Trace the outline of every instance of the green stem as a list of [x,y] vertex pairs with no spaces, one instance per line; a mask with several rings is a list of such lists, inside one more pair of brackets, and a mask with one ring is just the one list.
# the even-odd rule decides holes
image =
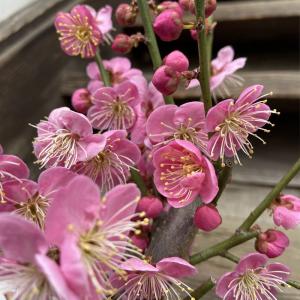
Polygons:
[[224,191],[227,184],[231,177],[232,170],[230,167],[226,166],[225,166],[221,171],[218,178],[218,183],[219,189],[218,193],[213,202],[213,204],[217,205],[218,201],[220,198],[223,192]]
[[[224,251],[224,253],[219,256],[221,256],[228,259],[229,260],[235,263],[238,263],[240,259],[240,258],[235,255],[231,253],[226,251],[225,253]],[[287,280],[286,283],[292,287],[293,287],[300,290],[300,282],[299,282],[295,280]]]
[[230,249],[251,239],[255,238],[258,234],[257,232],[243,232],[232,236],[229,238],[213,246],[199,252],[199,253],[195,254],[190,257],[190,263],[194,265],[198,264],[210,258],[221,254]]
[[148,193],[147,187],[142,177],[138,171],[134,169],[131,169],[131,177],[132,179],[136,184],[140,190],[142,196],[146,196]]
[[288,284],[293,287],[299,290],[300,290],[300,282],[293,280],[288,280],[287,283]]
[[[152,25],[152,21],[148,4],[146,0],[137,0],[145,33],[147,41],[147,44],[150,56],[153,64],[153,68],[154,70],[161,66],[162,62],[162,61],[156,38],[153,29]],[[174,104],[174,99],[170,96],[165,96],[165,103],[168,104]]]
[[[197,300],[198,299],[199,299],[209,292],[215,285],[215,282],[210,278],[203,283],[191,293],[191,296]],[[189,300],[191,299],[188,295],[184,300]]]
[[235,263],[238,263],[240,259],[238,259],[240,258],[231,253],[227,251],[224,251],[226,252],[220,254],[220,256],[221,256],[228,259],[229,260]]
[[199,78],[206,112],[211,108],[212,104],[210,89],[210,55],[208,52],[208,44],[206,32],[205,17],[205,0],[195,0],[196,10],[196,14],[197,20],[199,24],[200,29],[198,31],[198,51],[200,67],[200,71]]
[[265,198],[250,214],[247,218],[242,224],[239,228],[240,231],[247,231],[270,205],[271,205],[272,202],[288,184],[295,176],[300,170],[300,157],[287,173],[277,184]]
[[95,59],[99,69],[101,76],[103,82],[105,86],[110,86],[110,80],[109,75],[104,66],[100,53],[99,48],[96,52],[96,54]]

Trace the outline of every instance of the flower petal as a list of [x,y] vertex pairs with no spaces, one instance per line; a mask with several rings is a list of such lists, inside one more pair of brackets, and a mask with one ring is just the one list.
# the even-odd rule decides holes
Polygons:
[[266,255],[254,252],[255,253],[251,253],[245,256],[241,259],[236,267],[235,271],[241,274],[242,274],[248,270],[249,269],[255,269],[259,267],[263,266],[267,263],[268,259],[268,258]]
[[159,269],[153,266],[145,261],[138,258],[132,258],[127,260],[121,264],[120,268],[126,271],[141,272],[159,272]]

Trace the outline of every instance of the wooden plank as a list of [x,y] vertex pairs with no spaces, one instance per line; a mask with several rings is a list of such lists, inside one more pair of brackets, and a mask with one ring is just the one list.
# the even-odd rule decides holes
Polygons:
[[[266,70],[267,71],[240,71],[238,74],[245,79],[245,86],[259,83],[264,85],[266,91],[274,92],[272,98],[277,99],[291,100],[300,101],[300,96],[299,73],[300,72],[287,70],[270,71]],[[75,89],[86,86],[88,80],[86,76],[83,72],[76,70],[66,70],[64,74],[61,89],[62,94],[69,97]],[[200,98],[200,88],[190,89],[189,90],[181,88],[174,95],[175,98],[180,99]],[[237,96],[240,92],[242,88],[235,88],[230,90],[232,90],[233,96]],[[147,80],[151,80],[151,75],[148,73],[146,73]]]
[[226,2],[222,2],[219,4],[214,16],[217,21],[232,21],[251,20],[273,18],[298,17],[300,16],[300,1],[296,0],[270,0],[266,1],[246,1]]
[[[216,12],[214,14],[214,19],[218,22],[235,21],[258,20],[262,20],[278,18],[285,18],[300,17],[300,1],[296,0],[284,0],[252,1],[246,0],[244,1],[237,1],[219,2]],[[188,22],[194,21],[195,17],[192,15],[186,15],[184,19]],[[142,25],[140,18],[138,18],[136,24],[128,27],[141,27]]]

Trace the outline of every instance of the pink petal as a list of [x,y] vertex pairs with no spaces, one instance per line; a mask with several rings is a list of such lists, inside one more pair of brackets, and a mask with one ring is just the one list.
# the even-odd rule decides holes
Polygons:
[[271,271],[275,273],[273,274],[279,277],[284,281],[287,281],[291,273],[291,270],[285,265],[281,263],[272,263],[267,266],[268,271]]
[[117,95],[113,88],[109,87],[104,87],[99,89],[93,94],[92,103],[100,107],[102,107],[105,102],[112,102],[115,98],[116,100]]
[[233,61],[226,65],[224,72],[227,74],[225,75],[230,75],[237,71],[238,70],[242,68],[244,68],[245,64],[246,64],[247,58],[240,58],[233,60]]
[[268,258],[266,255],[254,252],[255,253],[251,253],[245,256],[241,259],[236,267],[235,271],[241,274],[245,273],[248,269],[255,269],[259,267],[263,266],[267,263],[268,259]]
[[240,107],[241,106],[247,103],[251,104],[252,103],[256,101],[261,95],[264,88],[264,86],[260,85],[254,85],[245,89],[240,95],[236,102],[236,105]]
[[[181,180],[181,185],[186,188],[192,190],[201,190],[202,186],[203,186],[203,182],[205,178],[206,175],[205,174],[201,172],[202,173],[197,173],[193,175],[186,177]],[[205,189],[207,188],[205,185]]]
[[199,128],[199,123],[203,123],[204,126],[205,116],[204,106],[203,102],[196,101],[194,102],[189,102],[182,105],[176,110],[174,118],[174,123],[179,125],[180,123],[190,127],[194,127],[193,125],[198,124],[196,127]]
[[227,46],[221,49],[220,49],[215,60],[213,60],[214,65],[216,65],[219,69],[219,67],[229,63],[233,60],[234,56],[234,50],[231,46]]
[[88,76],[91,80],[100,80],[100,74],[99,69],[96,62],[92,62],[88,64],[87,67],[86,71]]
[[279,206],[275,208],[273,212],[273,217],[274,223],[278,226],[282,226],[286,229],[295,229],[300,223],[300,212],[298,211],[294,211],[282,206]]
[[46,276],[49,281],[51,285],[55,290],[58,296],[62,298],[62,299],[75,300],[79,300],[79,298],[71,291],[66,282],[61,271],[56,263],[48,257],[44,255],[39,254],[35,254],[35,258],[38,265]]
[[[0,172],[6,172],[16,177],[25,179],[29,177],[29,170],[26,164],[18,157],[13,155],[1,154],[0,155]],[[13,179],[9,176],[5,176],[5,173],[3,178],[2,176],[1,178],[1,182],[8,179]]]
[[192,203],[196,198],[198,196],[198,192],[197,191],[193,191],[195,192],[192,192],[188,200],[184,199],[182,202],[183,199],[177,198],[167,198],[168,204],[173,207],[176,208],[180,208],[185,207]]
[[106,139],[100,134],[92,134],[83,138],[77,143],[78,145],[78,157],[77,161],[85,161],[90,159],[94,157],[100,153],[104,148],[106,144]]
[[214,132],[216,127],[220,124],[223,123],[228,114],[229,109],[230,105],[235,101],[232,99],[228,99],[220,102],[214,106],[208,111],[206,119],[206,128],[208,132]]
[[218,179],[214,168],[210,161],[205,157],[204,156],[203,163],[205,166],[205,177],[200,189],[199,193],[201,197],[202,202],[207,203],[205,204],[212,202],[216,196],[219,190],[218,183]]
[[100,204],[100,191],[96,184],[89,178],[82,175],[78,175],[73,179],[63,188],[56,192],[53,198],[52,204],[48,210],[45,222],[45,230],[47,238],[52,244],[60,245],[63,241],[65,235],[71,226],[73,231],[80,232],[90,227],[94,222],[99,212]]
[[[224,297],[231,287],[232,287],[235,285],[229,286],[231,282],[239,276],[239,274],[235,272],[228,272],[224,274],[219,278],[219,279],[216,286],[216,293],[220,298],[224,298]],[[226,300],[235,300],[235,298],[233,294],[233,292],[231,292],[227,295]]]
[[58,190],[66,185],[71,180],[75,177],[77,176],[77,174],[63,167],[53,167],[42,172],[39,177],[38,180],[38,185],[39,193],[44,196],[48,199],[53,197],[53,193],[54,193]]
[[131,68],[131,63],[129,59],[125,57],[116,57],[112,59],[104,61],[105,68],[112,71],[113,74],[117,73],[122,74],[130,70]]
[[138,90],[135,84],[134,84],[129,81],[126,81],[116,86],[116,92],[120,98],[120,100],[129,104],[131,105],[129,106],[135,106],[140,103],[139,94]]
[[106,5],[98,11],[96,18],[97,23],[99,28],[103,35],[107,34],[108,32],[112,30],[113,26],[112,21],[112,8],[110,5]]
[[76,237],[71,234],[67,234],[60,248],[61,253],[60,254],[60,263],[63,274],[68,284],[76,294],[80,296],[79,298],[82,299],[85,297],[88,292],[88,285],[89,287],[88,279],[88,275],[86,271],[85,267],[83,263],[82,255],[77,245],[78,241]]
[[189,84],[187,88],[189,89],[192,88],[199,87],[200,85],[199,80],[197,79],[192,79]]
[[156,264],[156,266],[159,270],[161,272],[165,274],[175,278],[179,278],[189,276],[196,275],[198,272],[196,268],[190,264],[185,260],[178,257],[169,257],[161,260]]
[[0,213],[0,247],[3,253],[3,256],[8,259],[16,260],[22,263],[35,263],[35,254],[46,254],[48,247],[48,245],[42,233],[36,225],[24,219],[19,216],[5,213]]
[[[164,105],[159,107],[152,112],[148,118],[146,125],[146,131],[149,137],[152,142],[156,143],[160,142],[164,140],[164,136],[169,137],[167,136],[172,136],[173,134],[176,130],[176,128],[173,121],[175,113],[177,109],[177,105]],[[164,133],[169,133],[169,135],[164,135]],[[174,128],[174,130],[171,129]]]
[[138,202],[140,198],[140,192],[136,185],[132,183],[128,184],[122,185],[117,186],[112,189],[106,194],[104,199],[102,200],[100,212],[100,217],[102,221],[105,221],[110,224],[114,223],[121,219],[125,219],[133,215],[136,210]]
[[153,266],[145,261],[138,258],[132,258],[127,260],[121,264],[120,268],[126,271],[131,271],[136,272],[134,271],[143,272],[159,272],[159,269]]

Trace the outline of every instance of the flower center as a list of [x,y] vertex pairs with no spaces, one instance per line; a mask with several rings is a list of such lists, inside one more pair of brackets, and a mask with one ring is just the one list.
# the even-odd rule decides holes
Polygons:
[[276,299],[273,294],[274,289],[277,290],[281,290],[280,287],[287,284],[278,276],[286,272],[278,271],[270,271],[265,268],[261,267],[256,269],[249,269],[241,276],[232,280],[229,285],[229,290],[225,296],[224,295],[224,300],[233,292],[234,299],[239,300],[254,300],[261,299],[263,295],[267,300],[274,300]]
[[44,228],[44,222],[46,214],[49,204],[46,198],[37,193],[33,197],[29,198],[26,202],[22,202],[15,205],[16,209],[16,211],[15,212],[21,215],[27,219],[32,221],[38,224],[40,228]]
[[186,140],[191,142],[195,144],[197,139],[197,132],[194,128],[185,126],[184,124],[181,124],[177,131],[174,134],[174,138],[177,139]]
[[76,29],[75,35],[77,39],[83,43],[87,43],[90,42],[92,34],[92,30],[88,27],[84,26],[77,26]]
[[71,133],[65,129],[60,129],[55,132],[46,132],[36,138],[37,142],[43,142],[48,143],[39,154],[37,162],[41,164],[41,167],[45,167],[49,162],[54,167],[62,165],[67,168],[69,168],[77,162],[78,153],[77,152],[77,143],[79,139],[78,135]]

